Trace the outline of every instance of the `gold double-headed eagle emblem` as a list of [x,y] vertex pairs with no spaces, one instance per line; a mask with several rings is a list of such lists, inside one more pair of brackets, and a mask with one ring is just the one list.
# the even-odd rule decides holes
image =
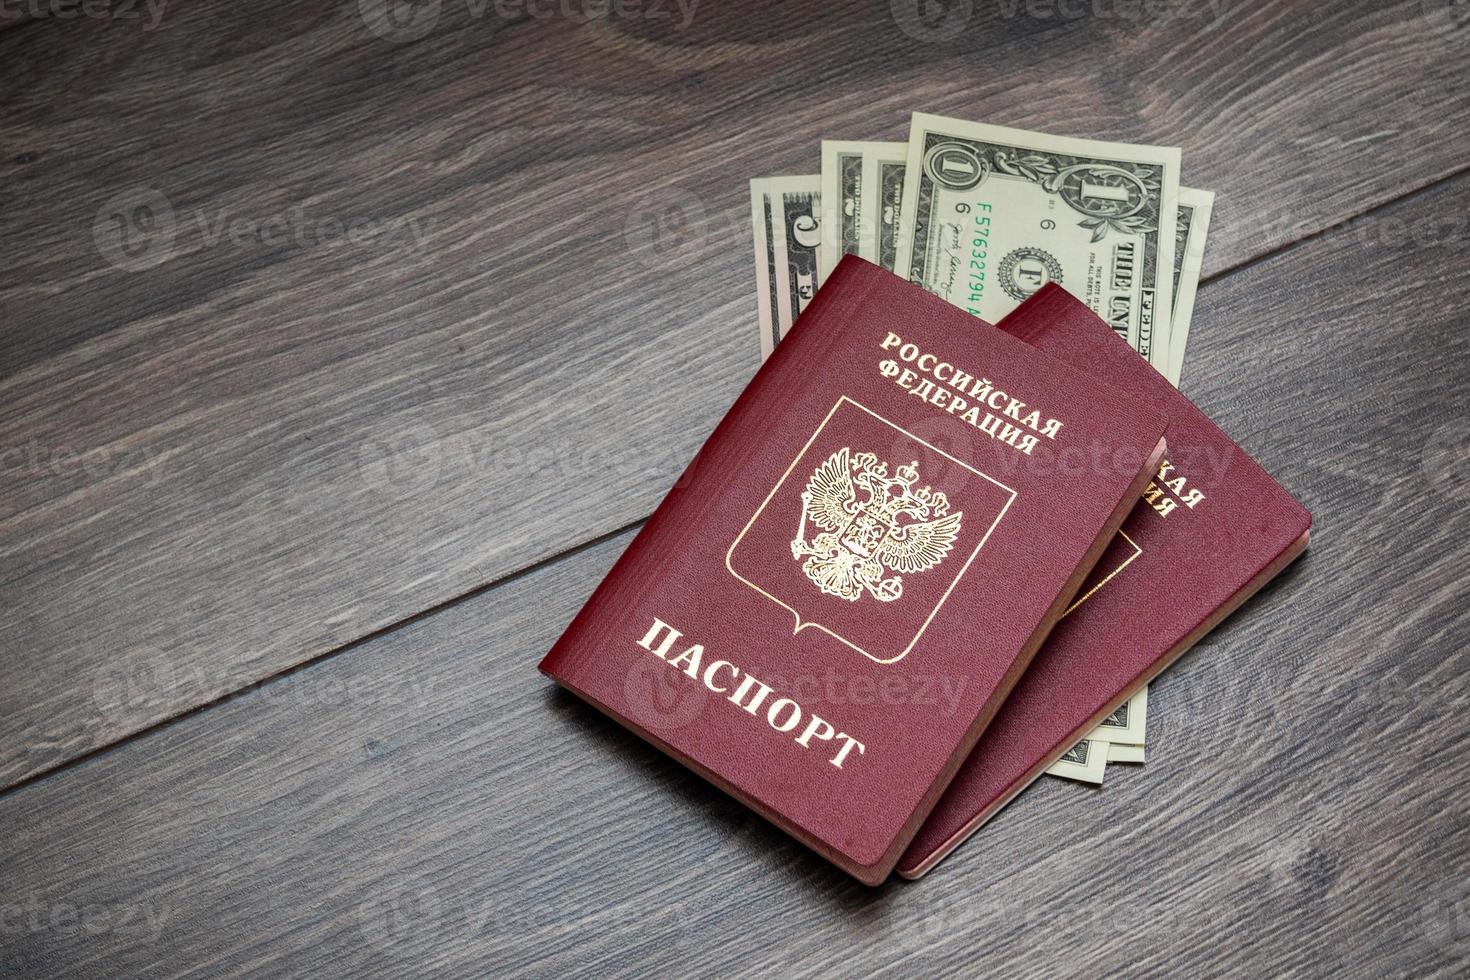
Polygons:
[[[898,467],[890,477],[887,464],[870,452],[853,453],[848,446],[834,452],[814,470],[802,494],[803,510],[797,535],[790,543],[793,558],[803,561],[803,573],[824,593],[855,603],[866,593],[881,602],[893,602],[903,594],[902,574],[917,574],[938,566],[948,555],[961,528],[962,512],[950,513],[946,494],[926,486],[914,489],[919,477],[917,461]],[[806,538],[808,521],[821,529],[809,542]]]
[[[879,664],[896,664],[915,648],[1016,498],[1016,491],[842,394],[728,547],[724,562],[731,576],[794,616],[793,636],[811,628]],[[887,448],[882,454],[866,450],[875,446]]]

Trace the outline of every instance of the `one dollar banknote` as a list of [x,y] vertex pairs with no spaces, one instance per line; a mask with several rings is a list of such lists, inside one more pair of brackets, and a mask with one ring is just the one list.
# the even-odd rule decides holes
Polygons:
[[821,282],[822,248],[820,174],[752,179],[750,189],[757,283],[758,313],[762,359],[768,356],[815,294]]
[[917,113],[911,121],[895,272],[992,324],[1044,285],[1056,281],[1086,303],[1159,370],[1168,370],[1166,336],[1171,321],[1180,163],[1179,149],[1069,138]]
[[899,142],[835,141],[824,140],[821,145],[822,156],[823,246],[823,277],[830,273],[844,254],[854,254],[891,271],[895,263],[903,179],[907,157],[907,144]]

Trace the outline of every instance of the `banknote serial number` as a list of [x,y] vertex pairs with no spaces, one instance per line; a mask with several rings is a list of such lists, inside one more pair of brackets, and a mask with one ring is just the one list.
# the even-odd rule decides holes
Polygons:
[[983,300],[987,273],[990,238],[992,206],[982,202],[974,205],[959,201],[955,206],[956,213],[969,216],[970,249],[967,276],[969,290],[967,312],[980,316],[980,305]]

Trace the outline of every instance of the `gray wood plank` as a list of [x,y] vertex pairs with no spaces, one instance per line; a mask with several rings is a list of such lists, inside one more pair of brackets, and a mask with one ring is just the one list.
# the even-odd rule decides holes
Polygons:
[[1315,512],[1312,551],[1157,682],[1151,699],[1148,766],[1115,768],[1102,790],[1043,779],[923,881],[871,890],[852,882],[540,677],[533,666],[629,540],[625,532],[1,796],[0,971],[40,976],[204,972],[348,976],[481,975],[508,969],[529,975],[996,973],[1011,975],[1464,975],[1470,954],[1470,830],[1461,769],[1470,738],[1470,566],[1467,488],[1470,267],[1462,232],[1402,239],[1395,231],[1466,211],[1470,178],[1465,176],[1205,286],[1201,294],[1190,380],[1196,399]]
[[[756,365],[744,180],[760,172],[813,170],[820,136],[900,137],[913,107],[1088,135],[1183,144],[1192,181],[1222,192],[1209,268],[1234,266],[1462,167],[1470,104],[1464,27],[1436,7],[1352,2],[1323,11],[1279,0],[1232,4],[1222,20],[1041,16],[982,5],[958,37],[929,44],[898,28],[890,7],[864,3],[813,14],[787,3],[701,5],[693,22],[501,18],[447,2],[436,27],[417,43],[390,44],[365,29],[358,6],[214,3],[171,6],[159,30],[95,20],[45,18],[0,32],[0,143],[6,146],[3,218],[11,259],[0,273],[0,453],[0,644],[15,665],[0,688],[0,785],[20,781],[645,516]],[[123,257],[113,219],[146,202],[157,249]]]

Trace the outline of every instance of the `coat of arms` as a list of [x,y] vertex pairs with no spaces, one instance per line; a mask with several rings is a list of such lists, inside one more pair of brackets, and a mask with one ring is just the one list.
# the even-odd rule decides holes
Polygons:
[[[851,453],[849,446],[837,450],[815,469],[802,494],[803,510],[797,537],[790,542],[793,557],[801,561],[806,577],[824,593],[856,603],[865,592],[881,602],[893,602],[903,594],[902,574],[918,574],[940,565],[952,548],[961,526],[962,512],[950,513],[946,494],[926,486],[914,489],[919,477],[917,461],[900,467],[890,477],[887,464],[869,452]],[[806,538],[808,521],[821,529],[809,542]]]

